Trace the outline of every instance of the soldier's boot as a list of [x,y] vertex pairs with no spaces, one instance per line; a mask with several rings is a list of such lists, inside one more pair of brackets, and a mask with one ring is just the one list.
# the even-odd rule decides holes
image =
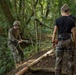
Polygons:
[[61,69],[56,69],[55,71],[55,75],[61,75]]
[[24,64],[23,63],[23,61],[20,61],[20,65]]
[[23,64],[24,62],[24,55],[22,53],[21,58],[20,64]]
[[20,65],[20,63],[16,63],[15,66],[16,70]]
[[23,64],[24,60],[24,56],[23,52],[19,47],[18,52],[19,50],[20,60],[21,58],[20,64]]
[[24,62],[24,58],[21,58],[20,64],[23,64]]

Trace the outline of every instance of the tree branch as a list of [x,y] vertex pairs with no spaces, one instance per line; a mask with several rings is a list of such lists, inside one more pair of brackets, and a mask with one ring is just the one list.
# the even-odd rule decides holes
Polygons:
[[50,27],[41,22],[39,19],[34,19],[40,24],[38,25],[44,26],[53,30],[54,29]]

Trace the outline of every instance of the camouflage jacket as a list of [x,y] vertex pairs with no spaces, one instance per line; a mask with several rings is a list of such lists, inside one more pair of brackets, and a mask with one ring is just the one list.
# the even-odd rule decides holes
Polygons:
[[20,31],[18,30],[13,29],[15,28],[11,28],[10,30],[9,28],[8,35],[8,44],[14,43],[18,43],[19,40],[21,40]]

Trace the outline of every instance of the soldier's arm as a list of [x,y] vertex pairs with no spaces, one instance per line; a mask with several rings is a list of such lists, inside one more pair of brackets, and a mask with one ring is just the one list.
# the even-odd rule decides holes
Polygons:
[[19,39],[22,40],[20,33],[19,31]]
[[11,30],[10,29],[8,35],[10,40],[14,42],[18,42],[20,40],[17,40],[13,34],[13,31]]
[[24,42],[28,42],[28,40],[23,40],[20,34],[20,30],[19,32],[19,36],[18,36],[20,41],[18,42],[20,43]]
[[52,37],[52,41],[54,47],[55,44],[55,40],[58,28],[59,27],[55,26],[54,29]]
[[52,42],[55,42],[55,39],[58,27],[56,26],[55,25],[52,37]]
[[73,27],[71,31],[73,36],[73,39],[75,43],[75,49],[76,47],[76,27]]

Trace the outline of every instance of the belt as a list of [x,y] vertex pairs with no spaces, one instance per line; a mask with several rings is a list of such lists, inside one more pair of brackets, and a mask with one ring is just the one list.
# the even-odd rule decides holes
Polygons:
[[67,40],[72,38],[72,34],[70,33],[62,33],[64,34],[59,34],[58,36],[58,40]]
[[9,40],[8,43],[8,45],[13,44],[16,46],[18,43],[15,41]]

